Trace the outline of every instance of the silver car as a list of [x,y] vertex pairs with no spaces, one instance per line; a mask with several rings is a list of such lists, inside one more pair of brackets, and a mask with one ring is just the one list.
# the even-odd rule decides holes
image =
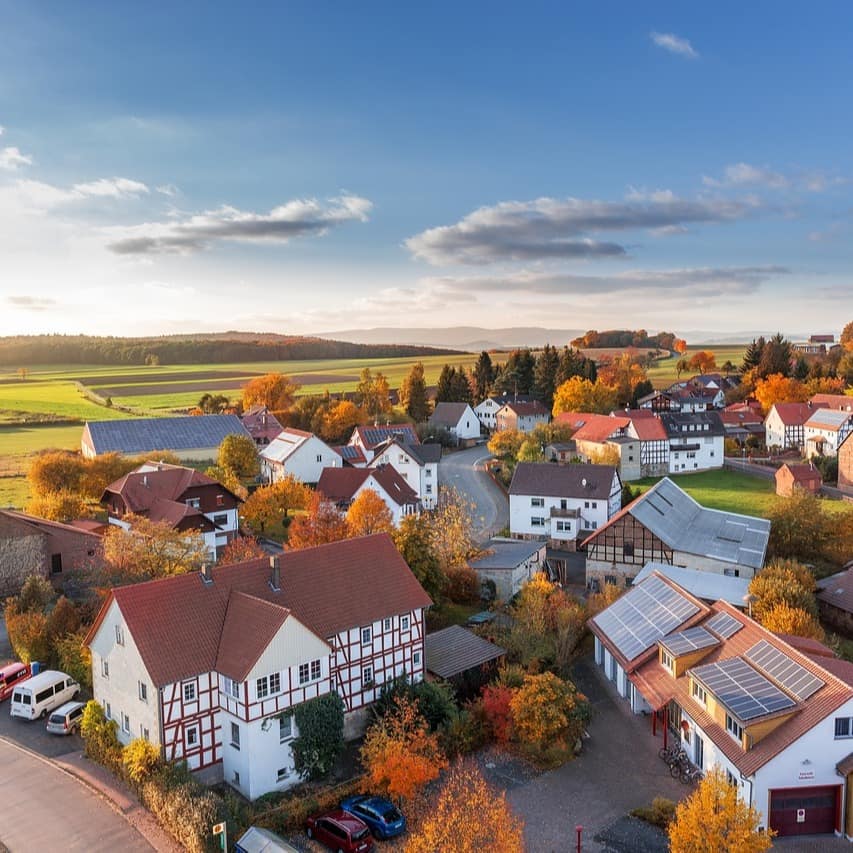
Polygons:
[[45,729],[50,733],[60,735],[70,735],[74,730],[79,728],[85,707],[85,703],[73,701],[64,704],[54,710],[50,715]]

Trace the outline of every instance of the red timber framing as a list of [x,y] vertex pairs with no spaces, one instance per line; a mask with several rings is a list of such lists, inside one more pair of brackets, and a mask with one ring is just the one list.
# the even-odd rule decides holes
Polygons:
[[[163,744],[166,761],[185,760],[192,771],[202,769],[221,761],[221,734],[216,724],[216,717],[219,707],[217,680],[215,673],[204,673],[199,676],[165,686],[160,692],[163,726]],[[191,686],[194,699],[190,698],[191,690],[185,688]]]
[[280,671],[281,688],[279,692],[259,700],[248,701],[255,693],[250,681],[239,684],[239,698],[236,698],[225,690],[224,683],[219,692],[220,707],[232,715],[245,721],[253,721],[278,714],[306,701],[329,692],[331,679],[325,677],[308,682],[302,685],[298,684],[298,666]]
[[631,513],[627,513],[601,529],[596,537],[589,543],[587,551],[587,560],[626,566],[636,566],[638,571],[649,561],[655,561],[672,565],[674,551],[636,519]]
[[661,465],[668,465],[669,459],[669,453],[668,440],[643,440],[641,443],[641,472],[644,473],[646,469],[653,469]]

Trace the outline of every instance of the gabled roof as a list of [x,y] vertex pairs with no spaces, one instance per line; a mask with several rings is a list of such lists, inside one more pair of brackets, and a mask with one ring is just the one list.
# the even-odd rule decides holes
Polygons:
[[699,571],[661,563],[649,561],[634,578],[634,585],[640,583],[654,572],[674,582],[697,598],[710,602],[722,600],[740,608],[746,607],[745,598],[749,593],[749,579],[729,576],[712,572]]
[[406,444],[420,444],[414,425],[407,424],[397,424],[366,426],[356,426],[349,443],[353,444],[356,440],[367,449],[371,450],[390,436],[399,436]]
[[627,513],[631,515],[673,550],[707,557],[736,565],[745,565],[756,569],[762,567],[770,533],[770,522],[765,519],[703,507],[666,476],[650,489],[614,516],[583,542],[586,547]]
[[532,540],[509,540],[491,539],[485,544],[484,550],[479,556],[468,561],[472,569],[512,570],[539,552],[544,546],[544,542]]
[[582,440],[596,442],[602,442],[617,433],[627,428],[631,422],[627,417],[611,415],[577,413],[573,421],[575,425],[579,424],[572,436],[575,441]]
[[0,538],[11,538],[39,533],[50,535],[55,533],[72,534],[87,538],[95,545],[100,543],[100,536],[91,531],[69,524],[52,521],[13,510],[0,510]]
[[479,636],[459,625],[453,625],[447,628],[426,635],[424,642],[425,669],[441,678],[450,678],[504,656],[507,650]]
[[353,466],[367,463],[367,460],[361,448],[356,445],[341,445],[330,448],[340,455],[345,463]]
[[811,411],[813,412],[804,424],[804,427],[815,428],[824,430],[837,432],[849,422],[853,419],[853,411],[844,411],[833,409],[822,408]]
[[105,421],[88,421],[84,428],[84,436],[87,431],[95,454],[114,452],[126,454],[136,454],[162,450],[187,450],[218,447],[226,436],[236,434],[252,438],[236,414],[181,417],[147,418]]
[[506,408],[512,411],[519,417],[534,416],[543,416],[548,417],[550,414],[547,408],[544,407],[542,403],[537,400],[526,402],[514,401],[506,402],[502,408]]
[[782,471],[787,470],[795,483],[807,483],[815,481],[822,482],[822,477],[820,471],[810,464],[797,464],[785,463],[777,470],[776,474],[777,478]]
[[[158,687],[216,669],[231,593],[242,593],[285,608],[320,638],[327,639],[344,630],[430,606],[431,602],[387,534],[378,534],[281,554],[279,593],[270,587],[270,561],[266,558],[211,568],[213,583],[205,584],[199,573],[186,574],[112,589],[85,641],[92,642],[112,602],[116,601],[151,678]],[[264,619],[275,621],[271,612],[265,611]],[[232,654],[222,647],[223,661]],[[257,606],[243,601],[238,607]]]
[[555,465],[551,463],[529,463],[523,462],[516,465],[508,494],[566,498],[607,500],[611,494],[616,470],[613,466],[590,464]]
[[780,421],[786,426],[802,426],[815,411],[815,407],[808,403],[798,403],[776,403],[771,408],[771,412],[775,412]]
[[816,598],[821,602],[849,613],[853,613],[853,568],[822,579],[817,582]]
[[417,503],[418,498],[416,493],[392,466],[386,464],[371,468],[324,468],[316,487],[318,492],[334,503],[342,503],[351,501],[359,490],[372,479],[400,506]]
[[[426,464],[440,462],[442,448],[440,444],[433,442],[415,445],[407,444],[399,436],[390,436],[374,448],[374,462],[392,446],[396,446],[403,452],[409,455],[415,463],[422,467]],[[357,450],[356,446],[348,446]]]
[[850,412],[853,411],[853,396],[846,394],[828,394],[820,393],[812,396],[809,401],[814,406],[825,406],[831,409],[846,411]]
[[283,463],[292,456],[310,439],[315,437],[312,433],[287,427],[281,431],[270,443],[260,451],[260,456],[272,462]]
[[443,426],[449,428],[455,428],[468,409],[470,408],[468,404],[463,402],[438,402],[428,421],[429,424],[435,426]]
[[714,411],[703,411],[694,413],[674,412],[665,412],[660,415],[661,422],[670,438],[680,438],[694,436],[704,436],[708,437],[723,436],[725,432],[725,428],[718,412]]
[[652,416],[635,415],[632,411],[630,415],[631,423],[631,429],[640,441],[662,441],[667,439],[667,432],[660,418],[652,413]]
[[241,419],[244,426],[255,440],[263,439],[267,442],[272,441],[283,429],[282,425],[265,405],[256,405],[243,412]]

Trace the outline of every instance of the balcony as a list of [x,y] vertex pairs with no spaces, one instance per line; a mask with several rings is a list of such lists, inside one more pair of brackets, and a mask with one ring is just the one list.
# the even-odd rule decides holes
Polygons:
[[580,517],[580,509],[564,508],[551,507],[550,512],[550,518],[565,518],[574,519]]

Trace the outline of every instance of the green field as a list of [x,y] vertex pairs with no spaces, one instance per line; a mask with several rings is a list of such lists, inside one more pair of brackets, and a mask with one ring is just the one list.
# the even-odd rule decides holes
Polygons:
[[[737,367],[741,366],[746,345],[738,345],[691,347],[684,353],[684,357],[689,359],[692,355],[703,350],[710,351],[715,354],[718,370],[724,362],[730,361]],[[678,380],[676,365],[680,358],[676,353],[670,358],[659,360],[654,366],[648,370],[648,377],[657,389],[667,387]],[[682,373],[681,379],[688,378],[692,372]]]

